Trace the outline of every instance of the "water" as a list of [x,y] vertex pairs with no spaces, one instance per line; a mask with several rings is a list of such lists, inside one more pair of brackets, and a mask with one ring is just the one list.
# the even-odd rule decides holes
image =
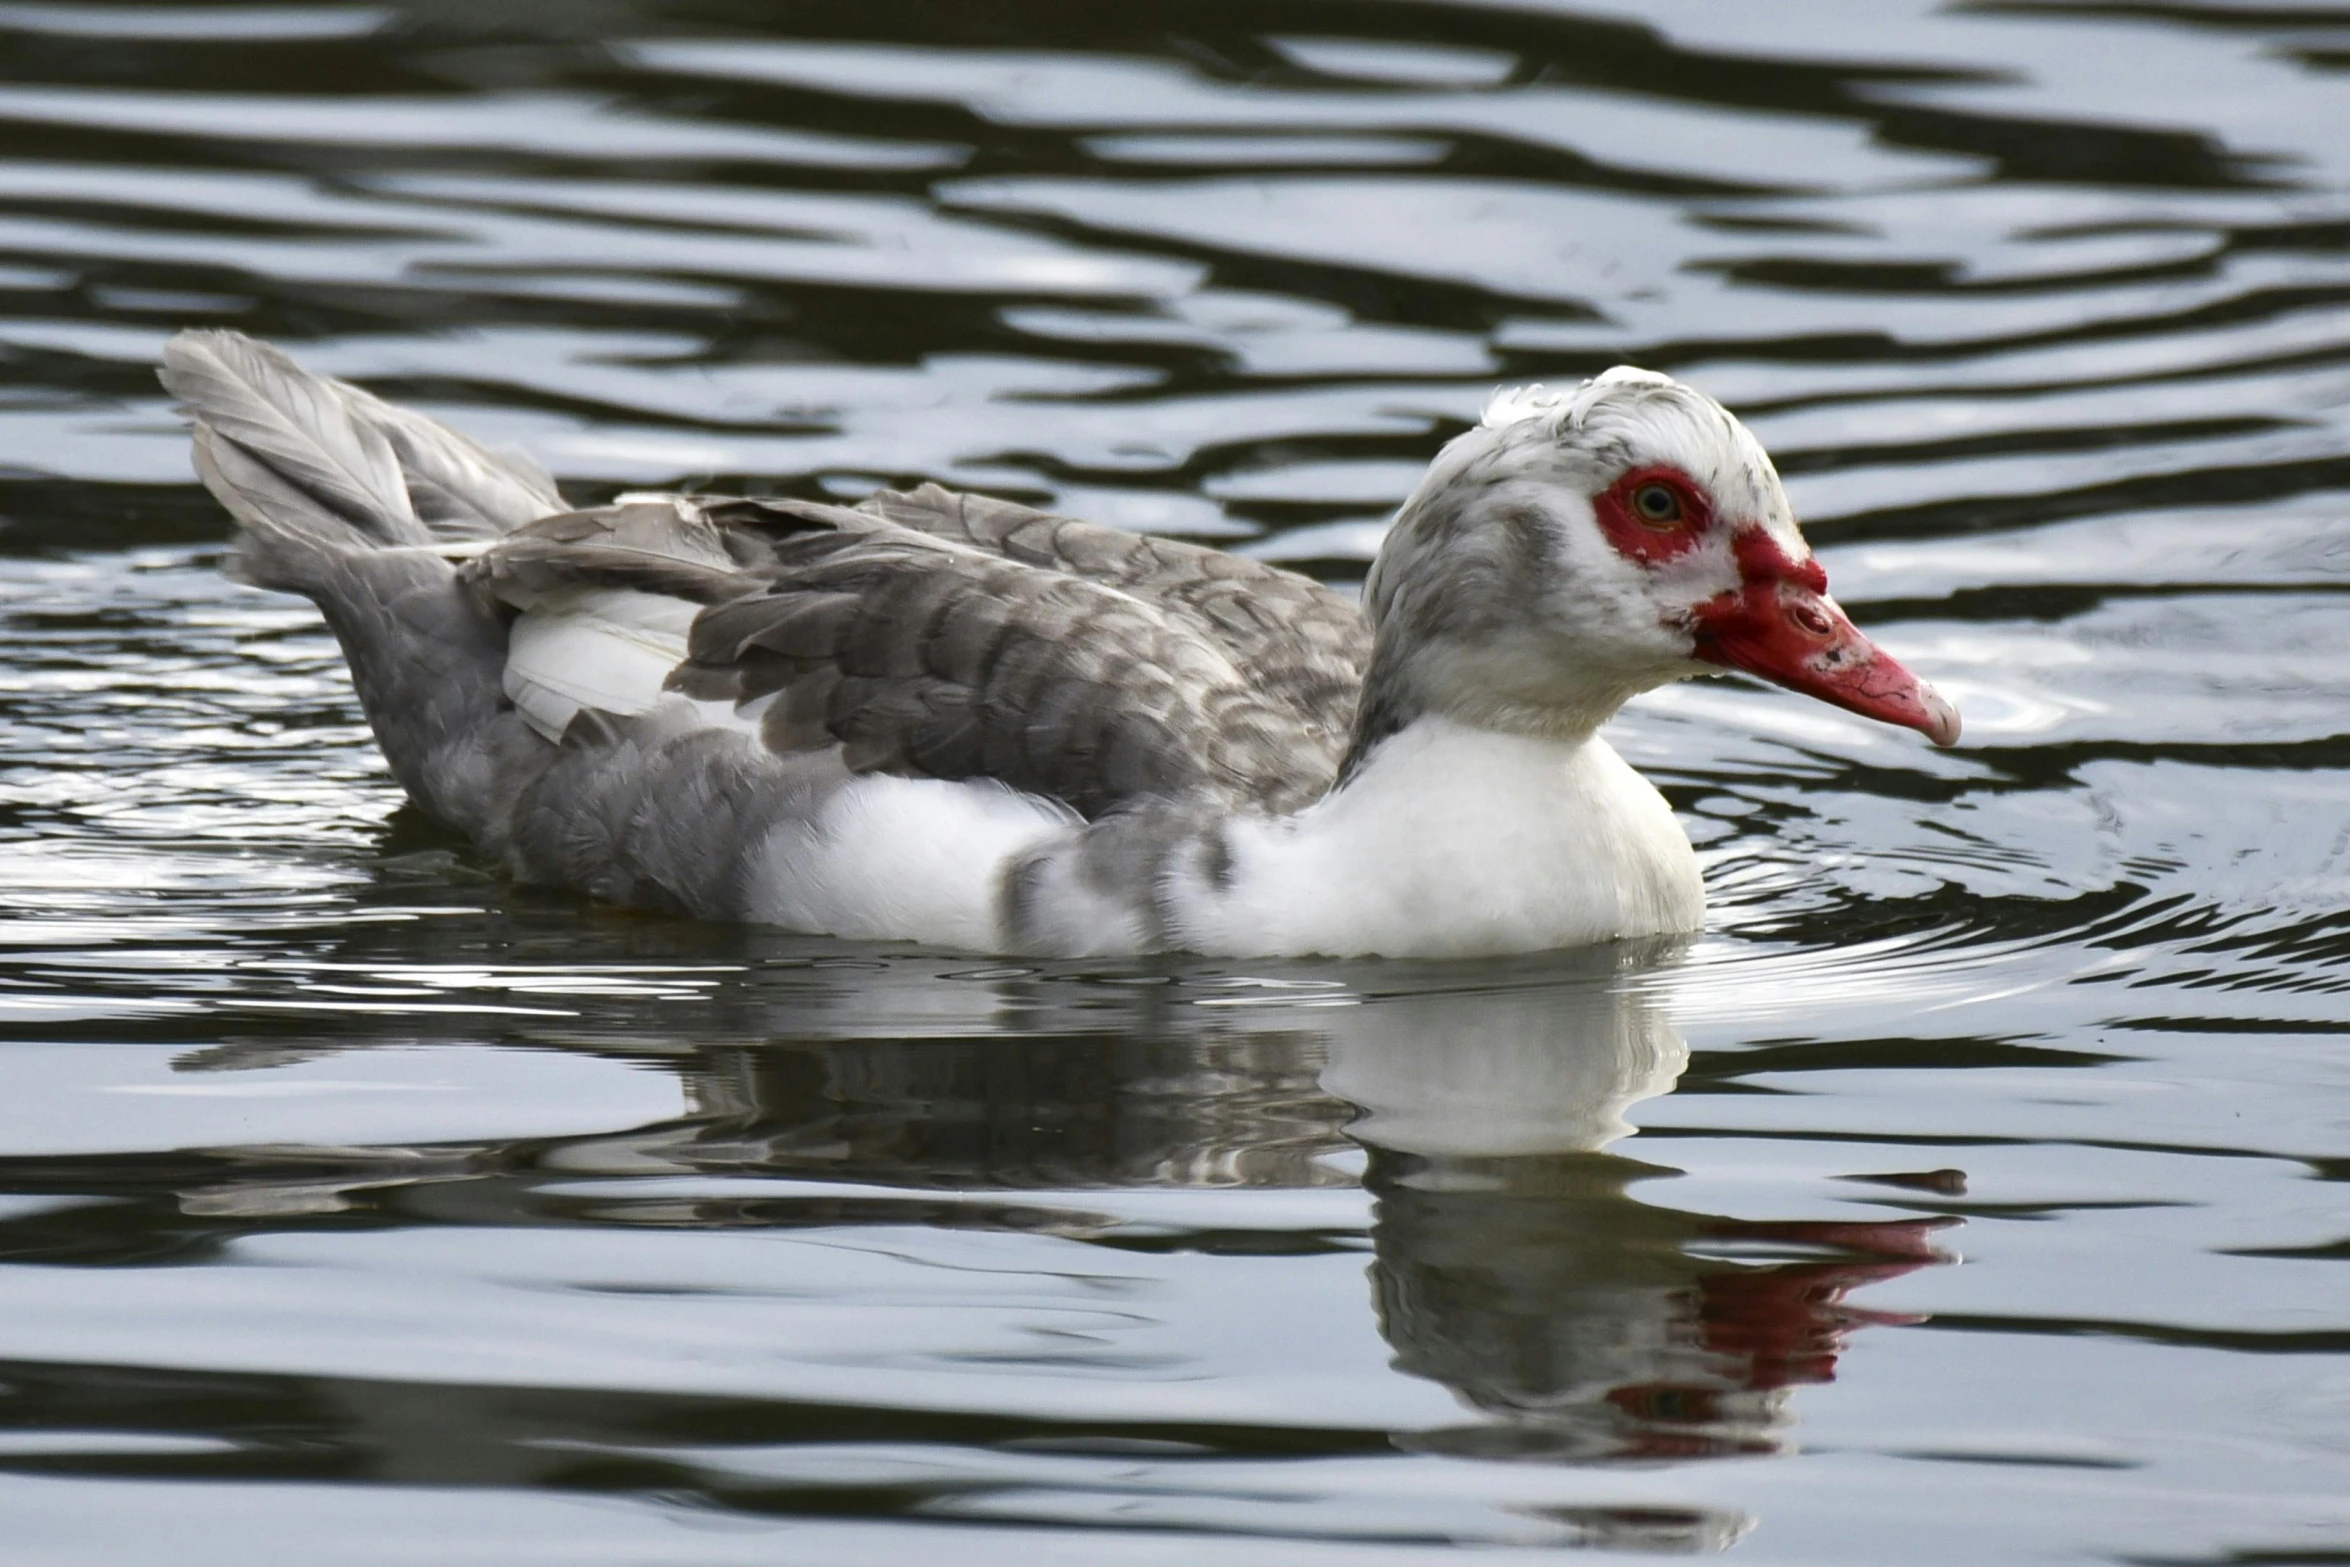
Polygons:
[[[1352,3],[771,7],[717,0],[191,7],[0,2],[0,1495],[10,1562],[1257,1564],[1721,1552],[1750,1563],[2350,1563],[2350,74],[2350,12],[2294,3]],[[1845,603],[1965,709],[1970,744],[1949,755],[1781,693],[1709,681],[1638,702],[1618,743],[1669,790],[1705,854],[1716,915],[1694,944],[1484,964],[1016,964],[690,925],[505,888],[398,802],[313,613],[219,580],[221,528],[150,369],[172,328],[231,324],[544,458],[582,499],[649,484],[827,495],[932,478],[1359,577],[1387,509],[1494,385],[1638,362],[1686,375],[1741,410],[1776,453]]]

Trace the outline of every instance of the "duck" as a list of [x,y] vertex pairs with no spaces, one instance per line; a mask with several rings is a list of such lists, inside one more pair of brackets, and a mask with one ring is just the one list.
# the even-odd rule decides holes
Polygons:
[[1668,802],[1600,733],[1630,697],[1694,675],[1736,670],[1950,746],[1961,732],[1954,707],[1858,629],[1833,599],[1764,446],[1722,404],[1665,374],[1618,366],[1568,389],[1504,389],[1439,453],[1392,521],[1357,598],[1277,564],[925,484],[856,502],[643,492],[573,508],[542,466],[339,381],[233,330],[174,336],[160,378],[191,419],[195,470],[234,519],[231,577],[312,600],[340,645],[373,736],[407,798],[517,880],[638,908],[840,938],[1042,959],[1147,955],[1463,957],[1544,951],[1699,930],[1706,906],[1699,863]]

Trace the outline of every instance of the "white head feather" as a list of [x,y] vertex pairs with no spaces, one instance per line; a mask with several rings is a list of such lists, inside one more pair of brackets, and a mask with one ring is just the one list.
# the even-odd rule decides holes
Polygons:
[[[1495,433],[1510,447],[1545,441],[1617,445],[1640,462],[1655,462],[1681,468],[1706,489],[1722,516],[1735,521],[1759,523],[1793,559],[1807,559],[1811,552],[1796,525],[1774,464],[1759,440],[1719,402],[1667,375],[1620,364],[1561,393],[1538,383],[1496,390],[1483,409],[1479,430]],[[1458,444],[1483,446],[1473,431]]]

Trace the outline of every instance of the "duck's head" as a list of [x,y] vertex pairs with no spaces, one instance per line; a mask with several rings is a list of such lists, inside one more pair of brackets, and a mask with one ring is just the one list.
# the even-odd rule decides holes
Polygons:
[[1497,394],[1477,427],[1447,445],[1401,511],[1366,582],[1364,601],[1379,643],[1364,701],[1391,709],[1390,720],[1432,711],[1478,725],[1531,732],[1587,732],[1636,692],[1717,667],[1735,668],[1951,746],[1961,731],[1956,709],[1862,633],[1828,594],[1825,574],[1801,536],[1769,454],[1740,422],[1710,398],[1661,374],[1620,366],[1563,394],[1532,386]]

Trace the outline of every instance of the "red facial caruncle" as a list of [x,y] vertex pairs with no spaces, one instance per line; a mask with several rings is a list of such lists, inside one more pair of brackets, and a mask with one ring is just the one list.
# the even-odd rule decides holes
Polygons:
[[1600,529],[1616,552],[1642,565],[1654,566],[1695,550],[1713,520],[1713,507],[1707,492],[1680,469],[1653,464],[1628,471],[1593,501]]

